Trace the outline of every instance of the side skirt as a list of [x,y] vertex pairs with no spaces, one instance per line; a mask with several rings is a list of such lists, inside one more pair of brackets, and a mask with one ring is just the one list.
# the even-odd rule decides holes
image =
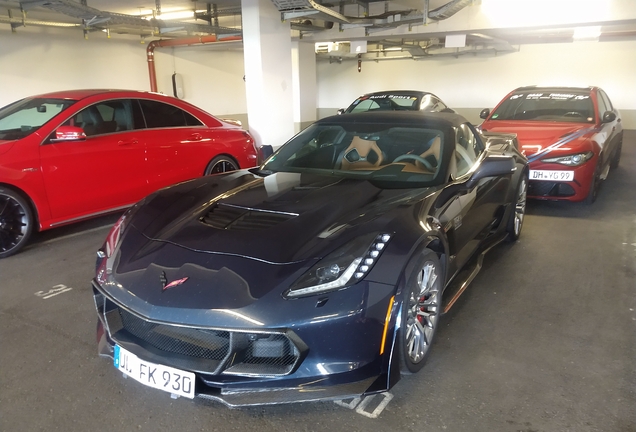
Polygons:
[[464,267],[453,279],[444,292],[443,298],[442,313],[447,313],[477,275],[482,267],[484,256],[495,246],[501,242],[508,236],[505,232],[493,237],[482,246],[481,252],[476,253]]

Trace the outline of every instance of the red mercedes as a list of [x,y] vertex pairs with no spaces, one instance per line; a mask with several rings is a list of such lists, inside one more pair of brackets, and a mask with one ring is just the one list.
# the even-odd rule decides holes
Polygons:
[[44,230],[126,208],[157,189],[200,176],[254,166],[258,164],[257,148],[252,137],[238,125],[217,118],[182,100],[154,93],[122,90],[75,90],[47,94],[25,98],[0,109],[0,259],[10,255],[23,248],[33,230]]
[[576,88],[572,87],[542,87],[532,86],[519,88],[508,94],[491,113],[489,109],[484,109],[479,116],[485,120],[480,127],[485,132],[507,132],[516,134],[522,151],[528,157],[530,165],[528,197],[538,199],[595,202],[600,182],[605,179],[611,169],[618,167],[621,153],[623,133],[620,114],[603,90],[597,87]]

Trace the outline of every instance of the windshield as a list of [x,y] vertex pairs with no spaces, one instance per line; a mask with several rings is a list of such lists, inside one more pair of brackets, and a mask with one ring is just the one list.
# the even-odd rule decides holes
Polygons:
[[502,103],[493,113],[489,120],[521,120],[542,121],[575,122],[594,123],[594,111],[589,92],[549,91],[533,90],[514,94]]
[[56,115],[70,106],[76,101],[60,99],[36,98],[30,98],[28,99],[23,99],[0,109],[0,139],[5,140],[15,140],[23,138],[34,132]]
[[363,96],[354,101],[350,107],[346,111],[346,113],[352,113],[369,111],[410,110],[420,110],[419,96],[407,95],[381,94],[383,95],[370,95]]
[[431,128],[379,123],[351,123],[337,124],[314,124],[303,131],[282,147],[266,163],[261,169],[272,172],[316,172],[336,176],[369,180],[381,187],[398,188],[425,187],[441,184],[443,179],[442,159],[444,155],[444,143],[450,135],[449,131]]

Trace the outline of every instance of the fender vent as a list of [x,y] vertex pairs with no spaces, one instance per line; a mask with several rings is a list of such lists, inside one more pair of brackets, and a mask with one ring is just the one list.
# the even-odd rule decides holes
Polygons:
[[297,214],[253,209],[223,204],[215,204],[200,220],[205,224],[218,229],[235,230],[242,230],[246,231],[253,230],[260,230],[272,227],[297,216]]

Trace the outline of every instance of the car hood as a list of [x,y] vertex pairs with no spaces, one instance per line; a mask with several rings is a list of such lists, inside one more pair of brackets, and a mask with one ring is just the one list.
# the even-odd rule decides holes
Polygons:
[[490,132],[497,132],[516,133],[520,146],[520,151],[529,157],[538,154],[555,153],[555,155],[572,153],[572,146],[576,146],[582,144],[585,140],[586,136],[596,130],[594,125],[577,123],[556,123],[517,121],[496,120],[498,121],[489,121],[482,124],[482,130]]
[[162,191],[150,197],[137,209],[122,238],[113,266],[114,286],[123,287],[137,298],[156,305],[171,305],[186,308],[238,308],[246,306],[276,289],[280,294],[321,258],[343,244],[365,235],[372,236],[391,227],[397,212],[404,211],[404,205],[427,190],[381,189],[366,181],[308,174],[278,173],[265,177],[256,176],[246,170],[192,181]]

